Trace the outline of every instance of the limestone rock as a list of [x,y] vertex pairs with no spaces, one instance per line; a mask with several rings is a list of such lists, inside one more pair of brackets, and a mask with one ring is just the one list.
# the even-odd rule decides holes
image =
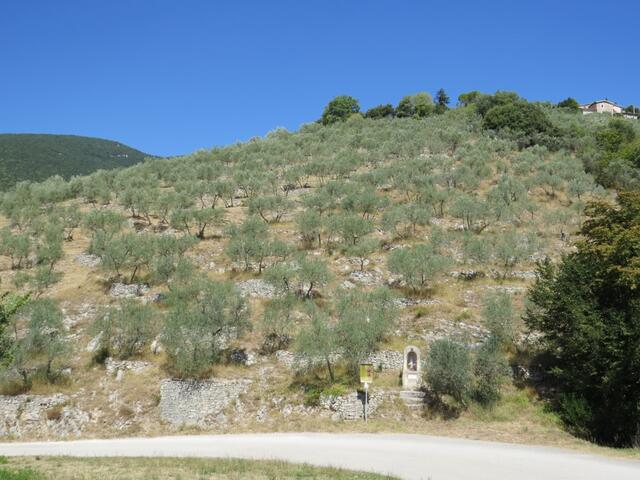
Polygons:
[[149,290],[149,286],[144,284],[131,284],[115,283],[111,286],[109,294],[113,297],[118,298],[127,298],[140,297],[146,294]]

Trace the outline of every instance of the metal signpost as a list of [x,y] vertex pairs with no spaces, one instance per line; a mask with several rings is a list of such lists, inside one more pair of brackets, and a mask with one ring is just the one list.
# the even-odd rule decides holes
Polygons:
[[373,365],[369,363],[360,363],[360,382],[364,384],[365,394],[364,415],[364,419],[366,423],[368,420],[368,391],[369,385],[373,380]]

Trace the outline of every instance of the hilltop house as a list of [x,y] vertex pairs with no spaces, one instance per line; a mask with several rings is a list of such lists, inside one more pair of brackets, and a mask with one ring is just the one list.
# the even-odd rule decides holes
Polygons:
[[607,113],[613,115],[620,115],[626,118],[638,119],[638,117],[636,114],[624,111],[623,107],[607,99],[599,100],[586,104],[580,106],[580,108],[584,114],[599,113]]

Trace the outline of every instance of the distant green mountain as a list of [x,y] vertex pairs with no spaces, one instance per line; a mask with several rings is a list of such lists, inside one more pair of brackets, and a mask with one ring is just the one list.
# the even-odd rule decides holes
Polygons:
[[67,179],[74,175],[84,175],[100,169],[110,169],[129,166],[140,162],[149,155],[118,142],[97,138],[68,135],[36,134],[0,134],[0,190],[5,190],[22,180],[40,181],[54,175],[60,175]]

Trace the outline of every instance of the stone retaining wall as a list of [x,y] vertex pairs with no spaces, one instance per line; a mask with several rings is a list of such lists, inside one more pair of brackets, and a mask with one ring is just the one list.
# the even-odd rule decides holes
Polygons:
[[[335,420],[356,420],[364,418],[364,408],[365,396],[364,392],[357,391],[349,394],[338,396],[320,396],[320,405],[325,408],[335,412],[334,417]],[[368,399],[368,411],[367,413],[369,417],[374,416],[376,411],[386,397],[385,392],[383,391],[374,390],[369,392]]]
[[161,397],[160,404],[160,415],[163,420],[175,426],[204,426],[214,423],[217,416],[232,402],[248,389],[252,382],[248,380],[224,380],[216,379],[200,381],[186,381],[166,379],[161,382],[160,393]]
[[[383,370],[396,370],[401,371],[403,366],[403,353],[398,351],[390,350],[382,350],[371,354],[365,361],[369,363],[373,364],[374,368],[379,368]],[[278,362],[290,368],[306,368],[308,360],[289,351],[283,350],[278,350],[275,355]],[[331,357],[333,362],[340,360],[341,355],[336,353]]]

